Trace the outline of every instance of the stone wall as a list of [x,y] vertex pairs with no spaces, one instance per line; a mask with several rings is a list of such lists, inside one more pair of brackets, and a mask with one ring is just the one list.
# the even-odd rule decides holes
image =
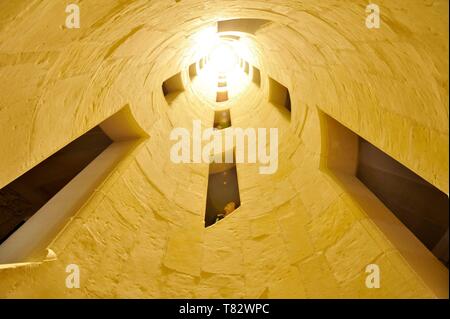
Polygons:
[[[81,1],[81,30],[69,30],[64,27],[66,1],[32,1],[5,2],[0,4],[0,168],[0,186],[5,185],[127,104],[150,137],[116,169],[49,247],[57,254],[57,260],[40,264],[0,270],[0,297],[91,297],[235,297],[258,298],[387,297],[399,298],[436,296],[350,196],[326,174],[319,170],[322,140],[318,110],[326,112],[448,194],[448,1],[378,1],[382,11],[382,28],[370,31],[364,25],[366,1],[314,1],[201,1],[197,0],[167,1]],[[251,89],[237,101],[231,112],[234,127],[280,127],[279,169],[275,175],[260,175],[255,164],[237,164],[242,206],[230,216],[210,228],[203,227],[208,171],[208,164],[173,164],[169,159],[169,133],[174,126],[190,127],[193,119],[201,119],[205,127],[212,127],[213,111],[188,88],[169,107],[162,94],[161,83],[196,60],[191,34],[219,18],[256,18],[275,22],[255,34],[256,58],[247,60],[260,68],[263,82],[261,89]],[[267,101],[267,75],[288,86],[292,101],[292,117],[289,123]],[[382,289],[368,289],[364,285],[366,264],[377,262],[383,270]],[[67,289],[65,266],[72,263],[79,264],[81,271],[81,289]]]

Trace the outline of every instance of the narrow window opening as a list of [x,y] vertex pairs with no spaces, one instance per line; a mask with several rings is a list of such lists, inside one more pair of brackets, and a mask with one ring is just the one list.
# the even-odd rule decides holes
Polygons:
[[113,169],[121,160],[141,143],[141,139],[148,136],[134,119],[128,105],[98,125],[64,147],[7,185],[0,189],[0,264],[9,264],[34,260],[41,261],[45,253],[45,249],[61,230],[64,226],[92,195],[97,187],[107,179]]
[[231,126],[231,121],[230,112],[228,108],[227,110],[217,111],[215,112],[214,121],[214,128],[219,130],[227,128]]
[[228,100],[228,91],[217,91],[216,102],[224,102]]
[[325,154],[323,162],[328,170],[342,185],[351,196],[364,210],[376,225],[381,229],[407,260],[429,285],[438,291],[448,290],[448,286],[443,288],[442,278],[448,278],[448,270],[440,264],[444,264],[448,269],[448,256],[449,248],[448,244],[449,200],[447,195],[399,162],[328,115],[321,112],[321,126],[325,128],[326,136],[323,153]]
[[30,218],[47,202],[94,159],[108,147],[112,142],[110,138],[105,134],[99,126],[92,129],[33,168],[0,190],[0,244],[4,242],[16,230]]
[[197,67],[196,63],[194,63],[189,66],[189,77],[191,81],[197,76]]
[[[241,205],[236,165],[235,153],[234,149],[229,149],[221,154],[223,161],[227,159],[230,154],[233,159],[231,163],[211,163],[209,166],[209,171],[206,208],[205,213],[205,227],[208,227],[214,224],[218,221],[228,216]],[[214,125],[214,129],[223,129],[231,126],[231,119],[229,109],[225,110],[215,112]]]
[[290,113],[291,111],[291,100],[290,95],[288,90],[287,91],[286,97],[285,99],[284,106]]
[[269,77],[269,101],[276,106],[280,108],[279,109],[286,118],[290,119],[291,113],[291,100],[289,90],[285,86],[273,79]]
[[236,166],[234,163],[228,164],[211,163],[210,166],[208,182],[207,199],[205,218],[205,227],[211,226],[221,219],[229,216],[236,209],[241,206],[240,198]]
[[164,95],[166,99],[169,104],[182,92],[184,91],[184,88],[182,80],[181,73],[178,73],[163,82],[162,86],[162,90]]
[[358,164],[356,176],[360,179],[408,229],[448,268],[448,239],[449,203],[447,195],[394,159],[359,136]]
[[[253,76],[252,80],[259,88],[261,84],[261,76],[260,71],[257,67],[253,66]],[[289,103],[290,105],[290,102]]]
[[218,88],[223,88],[227,87],[227,82],[225,81],[219,81],[218,84]]
[[248,62],[246,61],[245,60],[244,68],[244,72],[247,74],[249,74],[249,69],[250,67]]

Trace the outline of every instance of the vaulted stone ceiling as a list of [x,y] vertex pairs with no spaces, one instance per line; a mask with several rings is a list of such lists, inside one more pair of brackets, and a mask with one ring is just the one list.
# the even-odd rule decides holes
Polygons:
[[[335,179],[319,168],[326,155],[319,114],[324,112],[391,156],[448,195],[448,1],[378,0],[382,20],[381,29],[367,29],[365,22],[367,1],[360,0],[168,1],[135,1],[113,0],[78,1],[81,15],[81,29],[66,29],[66,1],[15,0],[1,2],[0,10],[0,183],[2,187],[127,105],[149,138],[118,167],[49,246],[57,255],[57,260],[0,270],[0,297],[365,297],[432,297],[445,295],[445,287],[437,288],[425,280]],[[237,165],[242,206],[224,221],[205,229],[203,223],[208,175],[208,164],[176,165],[170,161],[170,131],[175,127],[192,127],[192,119],[200,119],[205,127],[213,126],[214,110],[189,84],[187,68],[199,59],[196,49],[196,33],[229,19],[261,19],[270,21],[244,35],[253,45],[244,59],[261,70],[261,87],[251,86],[230,104],[233,127],[278,127],[280,131],[279,169],[274,175],[260,175],[254,164]],[[291,120],[287,120],[268,102],[269,76],[289,88],[292,104]],[[186,88],[169,106],[161,90],[162,82],[181,71]],[[366,289],[364,267],[373,261],[383,266],[383,289]],[[66,264],[78,264],[82,271],[81,289],[67,289],[64,285]]]

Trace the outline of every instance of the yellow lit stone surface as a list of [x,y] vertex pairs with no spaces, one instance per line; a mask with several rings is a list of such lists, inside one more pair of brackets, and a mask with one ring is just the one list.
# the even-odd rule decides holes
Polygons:
[[[49,246],[57,255],[57,260],[0,270],[0,298],[259,298],[433,298],[437,296],[335,181],[319,169],[322,146],[318,109],[327,113],[448,194],[448,1],[377,0],[382,12],[382,24],[379,30],[369,30],[364,26],[366,0],[317,0],[140,1],[98,0],[78,1],[81,11],[81,29],[69,30],[64,25],[66,0],[0,2],[0,188],[126,105],[130,105],[133,115],[150,136],[107,179]],[[203,225],[208,175],[208,164],[173,164],[169,158],[171,128],[191,127],[193,119],[201,119],[205,128],[212,125],[213,111],[188,88],[169,106],[161,92],[162,82],[194,62],[191,34],[219,19],[254,17],[276,22],[254,36],[259,49],[248,61],[261,69],[261,90],[252,85],[231,110],[234,127],[280,127],[279,169],[275,175],[259,175],[256,164],[237,165],[242,206],[228,217],[206,230]],[[293,107],[291,121],[287,122],[268,101],[268,75],[289,87]],[[384,270],[381,289],[366,289],[364,267],[375,261]],[[72,263],[79,265],[81,270],[81,288],[67,290],[65,266]]]

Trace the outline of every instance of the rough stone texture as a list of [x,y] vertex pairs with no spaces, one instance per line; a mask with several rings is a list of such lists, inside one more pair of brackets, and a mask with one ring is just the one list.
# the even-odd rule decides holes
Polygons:
[[[448,1],[378,0],[382,13],[382,28],[370,31],[364,26],[366,0],[226,1],[137,1],[109,0],[79,1],[81,12],[81,30],[69,30],[64,27],[66,1],[27,1],[2,1],[0,10],[0,187],[6,184],[127,104],[150,138],[113,172],[50,246],[59,257],[55,261],[0,271],[0,297],[56,297],[67,298],[127,297],[270,298],[361,297],[435,297],[432,292],[393,247],[378,235],[378,230],[348,198],[344,190],[319,169],[322,142],[317,108],[326,112],[448,194]],[[205,127],[212,127],[213,111],[188,88],[169,106],[162,95],[160,83],[196,60],[192,34],[218,17],[257,17],[277,22],[256,34],[254,55],[245,58],[260,69],[263,82],[260,90],[251,86],[230,111],[234,127],[280,127],[280,168],[275,175],[258,175],[257,165],[243,164],[237,166],[242,206],[226,219],[207,229],[203,228],[208,169],[208,164],[176,165],[169,161],[169,132],[174,127],[191,127],[193,119],[201,119]],[[285,84],[290,90],[293,108],[291,123],[287,122],[267,100],[267,75]],[[379,290],[366,289],[364,266],[376,261],[383,266],[383,286]],[[65,265],[77,263],[81,269],[81,289],[65,288]]]

